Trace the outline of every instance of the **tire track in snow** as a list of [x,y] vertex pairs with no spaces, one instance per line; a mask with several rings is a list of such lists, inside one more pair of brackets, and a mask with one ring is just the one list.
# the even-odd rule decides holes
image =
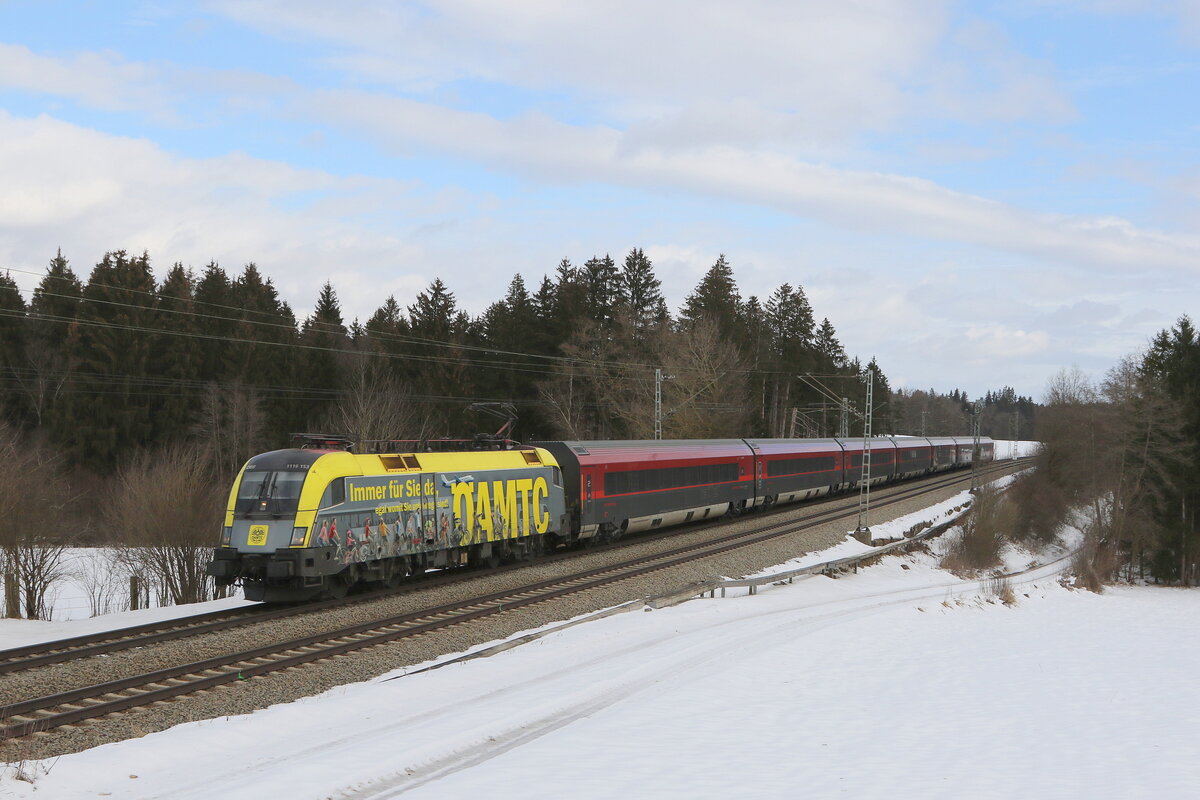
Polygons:
[[[460,771],[476,766],[620,702],[657,683],[668,676],[677,681],[683,673],[706,665],[702,657],[723,654],[739,644],[757,643],[763,650],[761,632],[756,630],[736,640],[710,636],[714,631],[729,625],[744,626],[746,619],[737,619],[686,634],[692,636],[701,636],[716,645],[707,648],[694,647],[632,681],[612,686],[565,709],[495,731],[465,752],[459,749],[418,767],[408,767],[405,771],[347,788],[335,796],[341,800],[385,800],[399,796]],[[808,635],[846,619],[867,616],[895,606],[986,591],[989,578],[941,582],[843,598],[794,609],[770,612],[755,618],[760,621],[783,614],[795,617],[785,627],[804,627],[804,631],[789,631],[793,642],[796,635]],[[1031,584],[1057,575],[1073,554],[1067,554],[1047,564],[1003,576],[1018,585]],[[659,640],[634,649],[640,651],[671,645]]]

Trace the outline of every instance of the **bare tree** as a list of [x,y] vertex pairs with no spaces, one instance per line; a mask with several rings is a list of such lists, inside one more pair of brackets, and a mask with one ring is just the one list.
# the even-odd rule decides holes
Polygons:
[[379,360],[365,354],[354,356],[348,368],[348,387],[327,412],[321,424],[329,432],[351,435],[361,440],[420,439],[430,434],[432,427],[427,405],[414,403],[406,386],[393,376]]
[[265,449],[266,418],[256,389],[234,382],[229,384],[209,385],[205,391],[192,432],[205,443],[204,451],[208,453],[219,475],[234,475],[249,458]]
[[551,422],[558,434],[567,439],[604,438],[611,435],[611,427],[608,423],[602,397],[605,387],[611,382],[620,379],[610,371],[620,358],[616,340],[608,326],[590,320],[582,322],[562,346],[563,355],[572,360],[559,365],[549,378],[537,385],[539,396],[548,409]]
[[539,386],[539,392],[560,434],[570,438],[616,438],[649,439],[654,433],[655,368],[661,368],[668,379],[662,385],[663,431],[666,438],[705,438],[738,435],[747,428],[749,411],[746,395],[747,378],[736,345],[722,338],[716,323],[702,318],[685,331],[673,331],[666,326],[636,332],[631,322],[620,314],[610,324],[588,323],[581,325],[562,349],[572,360]]
[[749,425],[749,407],[746,399],[747,377],[737,346],[722,337],[716,322],[705,319],[694,324],[685,332],[673,332],[664,343],[661,358],[672,379],[664,390],[664,406],[667,410],[664,422],[664,435],[673,438],[712,438],[742,435]]
[[[1111,371],[1100,385],[1094,385],[1076,368],[1061,371],[1049,382],[1038,432],[1043,445],[1039,454],[1039,470],[1035,478],[1050,487],[1046,490],[1023,485],[1017,496],[1043,503],[1058,497],[1060,503],[1089,507],[1090,514],[1085,544],[1074,562],[1083,584],[1097,589],[1105,581],[1114,579],[1123,566],[1126,579],[1132,577],[1135,563],[1140,572],[1144,554],[1160,531],[1154,513],[1173,484],[1171,466],[1182,455],[1183,425],[1179,406],[1141,373],[1139,357],[1127,358]],[[1025,511],[1026,519],[1037,515],[1031,511]]]
[[142,454],[119,472],[104,508],[105,519],[124,546],[118,557],[131,573],[155,586],[160,600],[176,604],[204,601],[213,597],[212,584],[205,571],[211,550],[220,530],[228,488],[214,473],[211,457],[203,448],[178,444],[154,453]]
[[48,618],[52,609],[47,602],[51,588],[65,576],[64,551],[71,538],[66,512],[71,500],[70,490],[60,473],[57,459],[45,448],[27,440],[6,424],[0,423],[0,484],[5,488],[0,494],[0,571],[6,583],[6,614],[19,613],[22,607],[26,616],[32,619]]
[[28,363],[25,370],[14,372],[14,378],[27,399],[29,409],[33,413],[36,427],[46,424],[47,412],[59,403],[75,368],[75,361],[60,347],[55,347],[43,339],[34,337],[26,343],[25,353]]

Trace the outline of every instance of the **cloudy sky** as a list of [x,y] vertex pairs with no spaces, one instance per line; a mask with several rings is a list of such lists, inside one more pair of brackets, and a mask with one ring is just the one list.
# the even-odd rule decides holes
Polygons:
[[876,357],[895,385],[983,391],[1008,384],[1038,398],[1052,372],[1073,364],[1096,376],[1184,313],[1200,314],[1200,0],[881,0],[721,2],[702,0],[567,2],[237,0],[189,3],[0,1],[0,266],[29,288],[59,247],[84,276],[107,249],[148,250],[160,274],[175,260],[200,268],[214,258],[232,272],[256,261],[302,316],[310,311],[322,281],[332,279],[348,318],[366,318],[389,293],[404,303],[440,275],[470,312],[479,313],[518,272],[534,285],[561,260],[645,248],[675,309],[722,251],[733,265],[743,294],[765,297],[782,282],[803,285],[819,316],[829,316],[851,354]]

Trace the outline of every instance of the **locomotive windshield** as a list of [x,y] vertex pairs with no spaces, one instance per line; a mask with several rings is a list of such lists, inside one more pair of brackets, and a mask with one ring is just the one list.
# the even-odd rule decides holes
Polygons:
[[264,515],[279,516],[295,514],[304,480],[308,472],[298,471],[263,471],[245,473],[236,496],[235,513],[250,515]]

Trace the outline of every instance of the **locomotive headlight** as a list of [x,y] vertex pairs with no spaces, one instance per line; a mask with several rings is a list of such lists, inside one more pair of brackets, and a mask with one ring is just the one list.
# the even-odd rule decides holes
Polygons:
[[232,535],[232,527],[228,526],[224,526],[222,531],[221,542],[221,546],[227,547],[231,545]]
[[308,531],[308,527],[294,527],[292,536],[290,546],[299,546],[303,544]]

